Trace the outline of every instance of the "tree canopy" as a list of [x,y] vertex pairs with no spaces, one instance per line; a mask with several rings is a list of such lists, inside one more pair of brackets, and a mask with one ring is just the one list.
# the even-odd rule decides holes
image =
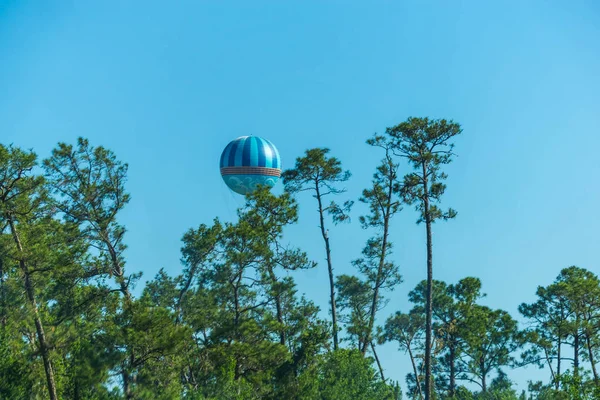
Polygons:
[[[0,399],[186,399],[201,400],[248,399],[356,400],[441,399],[600,399],[600,278],[582,266],[566,266],[552,282],[540,282],[533,301],[521,303],[518,316],[485,304],[485,282],[471,275],[450,283],[433,279],[433,222],[456,217],[456,211],[439,207],[447,178],[442,169],[454,156],[452,139],[462,131],[455,121],[412,118],[368,139],[366,144],[379,152],[380,162],[373,166],[372,182],[353,200],[342,185],[352,176],[326,148],[308,149],[283,176],[286,190],[278,196],[264,186],[248,194],[233,220],[190,221],[181,238],[181,267],[161,271],[143,283],[126,258],[127,230],[121,221],[130,198],[127,188],[128,165],[110,150],[81,138],[74,144],[59,143],[48,158],[41,161],[33,151],[0,144]],[[395,217],[408,206],[416,206],[419,221],[425,224],[423,278],[415,287],[404,287],[396,252],[403,245],[390,228],[401,229]],[[315,239],[324,247],[324,264],[315,261],[287,235],[289,227],[300,222],[299,207],[313,207],[316,200],[320,236]],[[362,250],[357,248],[352,265],[334,264],[336,251],[353,251],[331,246],[328,224],[346,222],[341,229],[363,229],[369,233]],[[329,306],[323,309],[301,292],[296,278],[312,268],[327,268]],[[411,370],[402,382],[391,379],[379,352],[385,342],[397,349],[393,360],[410,360]],[[527,365],[545,369],[546,381],[530,381],[527,390],[517,391],[509,374],[522,373]],[[392,291],[407,297],[411,305],[405,311],[388,301]],[[355,199],[365,211],[352,220]],[[306,202],[300,194],[307,191],[315,198]],[[343,202],[328,201],[334,195]]]

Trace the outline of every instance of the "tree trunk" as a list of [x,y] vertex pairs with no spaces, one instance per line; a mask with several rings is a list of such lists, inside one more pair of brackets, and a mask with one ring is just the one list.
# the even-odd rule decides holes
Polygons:
[[385,378],[382,366],[378,357],[374,343],[371,340],[370,344],[377,364],[382,381],[385,382]]
[[126,366],[122,366],[122,371],[121,373],[123,381],[123,390],[126,399],[132,399],[133,397],[128,370]]
[[21,256],[19,263],[20,268],[24,275],[25,287],[26,293],[32,309],[39,345],[39,349],[42,356],[47,382],[47,386],[49,394],[51,400],[58,400],[53,368],[52,362],[50,358],[49,350],[43,325],[40,317],[33,286],[28,268],[24,258],[24,250],[13,220],[11,216],[7,216],[7,220],[9,224],[14,241]]
[[487,392],[487,386],[486,377],[486,373],[485,373],[482,368],[481,376],[482,382],[482,392]]
[[[118,254],[113,245],[108,238],[110,237],[107,232],[100,232],[100,235],[103,239],[108,249],[112,268],[121,292],[125,300],[125,311],[131,312],[132,301],[132,296],[127,283],[126,284],[123,267],[120,262]],[[135,354],[132,348],[128,348],[128,361],[123,362],[121,374],[123,381],[123,389],[126,399],[129,400],[134,398],[132,386],[136,379],[135,375],[132,376],[132,369],[135,363]]]
[[579,357],[580,347],[579,338],[580,340],[579,333],[579,316],[577,316],[576,319],[576,328],[574,336],[574,375],[576,378],[579,374]]
[[449,350],[450,360],[450,386],[449,395],[450,397],[454,397],[456,389],[456,379],[455,364],[456,352],[455,345],[454,343],[450,346]]
[[558,392],[560,384],[561,366],[561,352],[562,342],[560,338],[559,338],[558,342],[557,355],[558,360],[557,361],[557,370],[555,384],[555,388]]
[[598,386],[600,382],[599,381],[598,375],[595,363],[594,357],[590,336],[587,332],[585,336],[586,338],[586,342],[588,350],[588,353],[592,370],[593,374],[594,380],[595,385]]
[[[276,314],[277,320],[280,325],[279,331],[280,341],[281,346],[286,344],[286,335],[284,326],[282,305],[281,304],[281,295],[278,288],[275,291]],[[274,287],[278,284],[277,278],[272,268],[270,266],[268,267],[269,277],[270,277],[272,286]]]
[[[240,268],[240,271],[235,280],[234,291],[234,305],[235,309],[234,318],[234,323],[233,340],[237,341],[239,336],[238,332],[238,328],[240,323],[241,313],[241,308],[239,294],[239,290],[241,283],[243,272],[243,268]],[[236,357],[235,364],[234,378],[236,381],[241,377],[240,366],[238,359]]]
[[426,326],[425,361],[425,400],[432,400],[432,367],[431,363],[432,329],[432,283],[433,279],[432,262],[432,243],[431,218],[429,208],[429,199],[427,173],[427,167],[425,163],[422,164],[423,174],[423,191],[424,213],[426,228],[427,264],[427,290],[426,313]]
[[0,326],[4,329],[6,326],[7,319],[6,308],[5,284],[4,279],[3,261],[0,257]]
[[366,354],[367,344],[371,342],[371,337],[376,315],[379,296],[379,290],[382,283],[383,268],[385,264],[385,259],[388,243],[389,221],[391,209],[391,204],[393,192],[393,182],[390,182],[388,190],[387,206],[384,216],[383,214],[384,222],[383,231],[382,246],[376,279],[370,311],[369,322],[367,330],[367,336],[362,351],[363,356]]
[[546,362],[550,370],[551,374],[552,381],[550,382],[556,382],[556,376],[552,363],[552,359],[548,352],[549,351],[545,348],[544,347],[544,352],[546,360]]
[[330,286],[330,298],[332,317],[332,333],[334,345],[334,350],[338,350],[338,335],[337,320],[335,296],[335,286],[331,256],[330,244],[328,235],[324,223],[324,211],[321,198],[318,180],[315,185],[316,189],[316,195],[318,202],[321,232],[325,243],[326,253]]
[[[121,265],[117,252],[112,244],[109,240],[105,240],[105,243],[108,249],[111,260],[111,265],[116,279],[119,284],[121,293],[123,294],[125,298],[127,303],[131,303],[132,297],[127,284],[125,280],[123,267]],[[108,238],[109,237],[108,233],[102,232],[100,236]]]
[[411,344],[407,344],[407,348],[412,365],[415,376],[415,380],[419,396],[421,400],[423,399],[423,395],[421,389],[421,385],[419,375],[414,358],[410,345]]
[[[183,286],[180,290],[177,298],[176,309],[176,322],[178,325],[181,321],[182,316],[181,313],[181,305],[184,296],[190,288],[197,271],[199,264],[194,262],[190,267],[189,272],[188,270],[188,275]],[[213,251],[215,247],[211,246],[207,252],[203,254],[202,259],[206,257]]]

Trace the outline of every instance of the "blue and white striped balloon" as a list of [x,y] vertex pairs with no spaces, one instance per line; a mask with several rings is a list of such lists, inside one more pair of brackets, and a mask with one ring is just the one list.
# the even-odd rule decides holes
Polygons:
[[244,195],[254,190],[260,185],[273,187],[278,180],[281,174],[281,163],[279,153],[275,146],[269,141],[263,138],[252,136],[243,136],[234,140],[228,144],[221,155],[220,164],[220,170],[223,178],[228,187],[237,193]]

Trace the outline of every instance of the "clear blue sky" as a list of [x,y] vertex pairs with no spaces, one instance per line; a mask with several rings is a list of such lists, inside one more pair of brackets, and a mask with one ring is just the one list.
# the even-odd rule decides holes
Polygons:
[[[482,278],[487,304],[516,314],[519,303],[533,300],[536,285],[550,283],[562,268],[574,264],[600,273],[598,232],[600,188],[600,7],[596,1],[310,1],[151,1],[147,0],[61,1],[4,0],[0,4],[0,141],[34,149],[45,158],[58,141],[72,142],[80,135],[108,147],[130,164],[129,184],[132,200],[121,218],[128,228],[128,271],[144,271],[144,279],[151,279],[162,266],[172,274],[180,273],[179,243],[183,232],[215,217],[231,220],[242,200],[227,189],[219,176],[218,160],[223,147],[236,136],[251,134],[265,136],[278,146],[286,168],[307,148],[326,146],[353,172],[346,197],[356,199],[369,182],[380,154],[363,143],[372,134],[412,116],[448,117],[461,123],[465,131],[455,147],[460,157],[447,169],[450,177],[444,204],[459,210],[458,219],[434,227],[434,277],[452,282],[469,275]],[[393,223],[395,257],[406,280],[392,296],[382,318],[398,310],[408,311],[407,293],[425,276],[424,227],[415,225],[416,213],[408,207]],[[315,271],[294,273],[301,291],[327,310],[327,279],[312,198],[301,197],[301,223],[288,230],[287,239],[305,248],[321,264]],[[352,225],[330,230],[336,273],[352,273],[351,260],[357,257],[367,235],[357,225],[358,207]],[[387,374],[403,383],[409,368],[408,358],[389,345],[380,350]],[[547,373],[529,369],[508,374],[522,386],[527,379],[545,378]]]

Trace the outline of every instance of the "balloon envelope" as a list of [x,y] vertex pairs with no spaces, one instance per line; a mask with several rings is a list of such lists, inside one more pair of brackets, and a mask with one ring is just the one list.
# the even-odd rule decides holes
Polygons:
[[244,195],[255,190],[260,185],[273,187],[278,180],[281,174],[281,165],[279,153],[275,146],[271,142],[266,139],[254,136],[242,136],[229,143],[225,148],[221,156],[220,163],[221,174],[225,182],[229,188],[239,194]]

